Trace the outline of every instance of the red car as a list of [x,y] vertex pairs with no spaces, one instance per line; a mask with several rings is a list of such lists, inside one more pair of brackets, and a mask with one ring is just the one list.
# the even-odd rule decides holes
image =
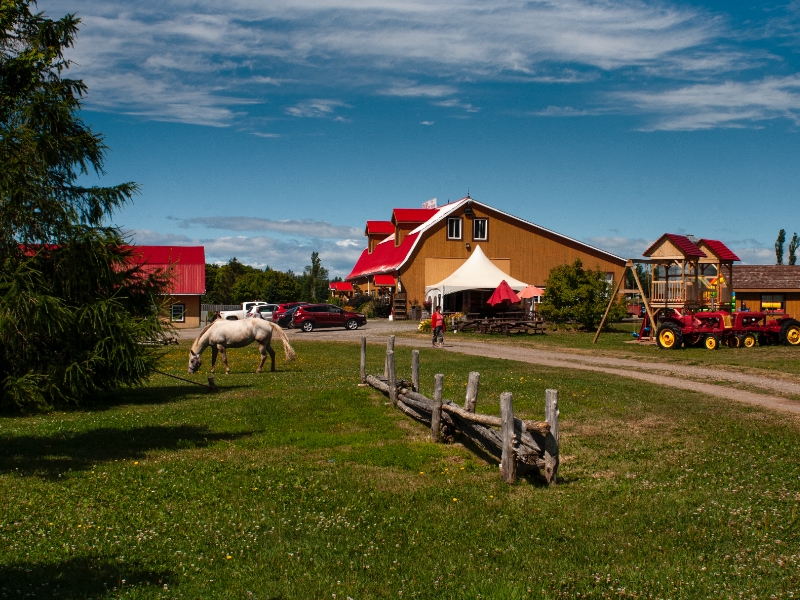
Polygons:
[[307,305],[311,303],[305,302],[292,302],[290,303],[280,303],[277,308],[273,310],[271,318],[273,322],[277,322],[284,314],[288,309],[299,306]]
[[367,320],[364,314],[349,312],[337,306],[328,304],[301,305],[296,311],[293,318],[293,326],[301,328],[304,332],[309,332],[318,327],[344,327],[351,330],[355,330],[360,326],[365,325]]

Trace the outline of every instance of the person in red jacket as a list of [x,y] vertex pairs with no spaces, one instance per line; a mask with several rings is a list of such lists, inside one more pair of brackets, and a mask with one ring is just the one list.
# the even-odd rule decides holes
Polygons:
[[433,332],[433,336],[432,341],[433,347],[437,347],[437,340],[439,340],[438,347],[443,347],[443,336],[445,328],[445,323],[444,318],[438,307],[431,317],[431,325]]

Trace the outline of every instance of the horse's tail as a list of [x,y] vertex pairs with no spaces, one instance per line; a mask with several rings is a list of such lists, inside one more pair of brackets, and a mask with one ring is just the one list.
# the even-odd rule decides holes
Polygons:
[[278,324],[272,323],[272,328],[276,331],[282,342],[284,347],[287,362],[294,360],[296,357],[296,353],[290,344],[287,336],[285,332]]

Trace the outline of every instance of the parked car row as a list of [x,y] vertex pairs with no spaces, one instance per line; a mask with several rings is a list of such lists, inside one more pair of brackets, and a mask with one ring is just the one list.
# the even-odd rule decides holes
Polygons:
[[272,312],[272,321],[282,327],[299,328],[306,332],[312,332],[315,328],[330,327],[344,327],[351,330],[355,330],[367,323],[365,315],[344,310],[340,307],[329,304],[314,304],[302,302],[280,304]]

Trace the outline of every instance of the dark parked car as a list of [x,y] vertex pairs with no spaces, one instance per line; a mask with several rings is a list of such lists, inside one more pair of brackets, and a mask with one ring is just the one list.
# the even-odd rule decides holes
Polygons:
[[337,306],[328,304],[316,304],[301,306],[297,308],[293,318],[293,326],[301,328],[304,332],[309,332],[318,327],[344,327],[351,330],[355,330],[360,326],[365,325],[367,320],[364,314],[349,312]]
[[293,326],[292,319],[299,306],[294,306],[284,311],[283,313],[276,317],[274,312],[273,315],[273,322],[281,327],[286,328],[292,328]]
[[278,321],[289,309],[304,305],[311,304],[307,302],[292,302],[290,303],[282,303],[278,304],[276,309],[273,310],[272,315],[272,320],[282,326],[285,326]]

